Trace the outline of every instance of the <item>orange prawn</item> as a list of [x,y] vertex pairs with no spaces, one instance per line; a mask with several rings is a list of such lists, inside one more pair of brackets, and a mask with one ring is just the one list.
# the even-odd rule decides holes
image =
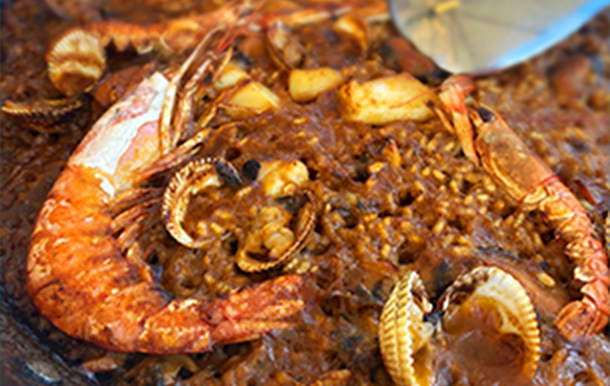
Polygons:
[[[202,83],[208,70],[215,67],[209,63],[226,63],[227,54],[208,49],[210,31],[171,81],[158,71],[146,79],[122,100],[113,106],[98,120],[70,158],[64,170],[52,188],[40,211],[33,233],[27,259],[27,287],[29,295],[40,312],[56,326],[73,337],[82,339],[116,352],[139,352],[155,354],[193,353],[207,351],[214,345],[252,340],[267,332],[290,327],[291,323],[280,320],[301,310],[304,305],[301,294],[302,278],[297,275],[286,275],[252,286],[209,303],[195,298],[178,299],[166,292],[148,271],[121,250],[121,244],[113,232],[112,205],[122,193],[130,191],[141,179],[141,171],[160,161],[174,149],[181,134],[179,124],[169,133],[172,120],[161,119],[167,116],[188,117],[193,103],[180,103],[175,111],[174,104],[178,87],[187,71],[196,73],[187,83],[184,95],[192,95],[192,88]],[[219,44],[226,47],[224,35]]]
[[585,210],[575,196],[537,155],[533,153],[498,114],[485,107],[476,110],[466,107],[463,97],[474,89],[474,82],[466,76],[456,76],[448,79],[443,86],[440,97],[447,110],[451,113],[453,125],[440,109],[434,108],[445,125],[456,131],[466,155],[473,162],[481,165],[504,191],[525,210],[537,210],[542,213],[546,221],[555,231],[555,235],[567,242],[565,253],[575,263],[574,280],[582,284],[580,291],[583,299],[571,301],[560,310],[554,324],[567,339],[575,341],[600,331],[608,324],[610,309],[608,257]]

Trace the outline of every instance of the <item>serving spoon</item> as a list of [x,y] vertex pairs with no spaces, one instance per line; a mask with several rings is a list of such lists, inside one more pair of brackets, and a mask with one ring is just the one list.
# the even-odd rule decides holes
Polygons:
[[601,10],[610,5],[609,0],[405,0],[388,0],[392,18],[398,30],[414,44],[423,53],[436,62],[438,66],[452,73],[480,74],[506,68],[525,60],[543,51],[568,36]]

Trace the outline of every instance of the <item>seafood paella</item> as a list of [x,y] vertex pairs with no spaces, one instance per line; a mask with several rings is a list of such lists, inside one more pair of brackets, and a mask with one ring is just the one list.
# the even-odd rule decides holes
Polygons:
[[[610,235],[609,204],[610,17],[604,11],[566,41],[528,62],[502,72],[476,76],[448,74],[419,52],[392,27],[385,2],[372,0],[208,2],[143,0],[134,2],[24,1],[2,2],[2,289],[4,310],[86,384],[185,385],[604,385],[610,376],[608,239]],[[57,384],[72,382],[50,367],[26,358],[11,358],[33,382]]]

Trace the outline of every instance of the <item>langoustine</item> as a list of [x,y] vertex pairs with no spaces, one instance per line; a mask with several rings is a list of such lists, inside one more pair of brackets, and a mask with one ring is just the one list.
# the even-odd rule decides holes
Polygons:
[[566,242],[565,253],[576,266],[573,275],[576,282],[582,284],[580,291],[583,298],[569,303],[562,308],[555,320],[555,325],[568,340],[576,341],[601,331],[608,323],[610,308],[608,257],[585,210],[574,195],[545,163],[529,149],[498,114],[485,107],[476,110],[468,108],[464,102],[465,96],[475,88],[471,79],[461,76],[451,78],[445,82],[440,97],[452,118],[452,124],[440,109],[435,109],[447,128],[456,131],[465,154],[473,162],[481,165],[489,174],[520,207],[526,210],[539,210],[548,224],[555,230],[555,235]]
[[207,303],[199,299],[175,299],[159,286],[152,275],[147,275],[122,252],[121,245],[112,232],[112,203],[120,194],[132,189],[141,178],[140,172],[159,161],[172,147],[162,147],[163,137],[181,136],[179,132],[167,133],[169,124],[162,119],[163,114],[173,116],[175,94],[181,79],[193,63],[201,63],[194,76],[195,80],[215,66],[208,67],[211,62],[226,63],[226,55],[210,46],[227,37],[222,28],[211,31],[171,81],[157,72],[144,81],[128,96],[110,108],[94,126],[73,154],[42,207],[33,232],[27,262],[27,286],[29,295],[42,314],[66,333],[114,351],[165,354],[208,351],[214,343],[229,343],[250,340],[272,330],[287,328],[292,324],[278,320],[298,312],[304,305],[300,295],[302,280],[298,275],[288,275],[273,279]]

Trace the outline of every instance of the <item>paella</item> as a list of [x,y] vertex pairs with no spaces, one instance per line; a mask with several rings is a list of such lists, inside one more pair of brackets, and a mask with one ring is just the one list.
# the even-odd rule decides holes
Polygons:
[[[610,378],[610,344],[608,340],[609,133],[610,21],[605,11],[555,48],[509,70],[474,77],[447,74],[394,30],[384,1],[291,1],[211,2],[74,2],[26,0],[2,3],[2,290],[7,312],[85,382],[94,384],[343,385],[602,385]],[[40,383],[68,382],[41,363],[21,358],[23,372]]]

